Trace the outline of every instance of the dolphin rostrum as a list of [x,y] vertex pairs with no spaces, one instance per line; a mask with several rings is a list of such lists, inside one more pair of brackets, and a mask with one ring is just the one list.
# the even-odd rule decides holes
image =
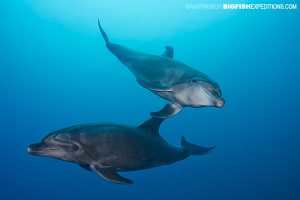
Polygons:
[[222,107],[225,101],[224,101],[219,85],[205,74],[195,69],[173,59],[174,49],[170,46],[166,46],[165,51],[161,56],[148,54],[132,50],[128,48],[118,44],[111,43],[98,20],[99,28],[108,49],[112,53],[134,74],[138,83],[143,87],[147,89],[170,102],[163,109],[158,112],[152,112],[151,115],[158,118],[167,118],[174,115],[183,109],[183,107],[203,107],[207,106]]
[[87,170],[96,172],[100,176],[106,180],[114,183],[125,184],[130,184],[134,182],[118,174],[119,171],[128,171],[141,170],[169,164],[182,160],[192,155],[201,155],[209,152],[215,147],[207,148],[188,143],[183,136],[181,142],[181,147],[172,146],[159,135],[159,129],[160,125],[164,120],[153,117],[136,127],[113,124],[86,124],[73,126],[56,131],[49,134],[39,143],[30,145],[27,150],[30,154],[34,155],[50,157],[79,164],[83,168]]

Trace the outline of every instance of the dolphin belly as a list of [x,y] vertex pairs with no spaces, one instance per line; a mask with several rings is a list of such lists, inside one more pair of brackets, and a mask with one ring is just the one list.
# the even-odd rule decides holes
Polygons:
[[113,166],[121,171],[131,171],[145,169],[163,165],[167,162],[163,160],[166,159],[163,152],[173,153],[172,149],[162,141],[148,136],[143,133],[138,132],[134,130],[128,133],[121,129],[118,133],[115,129],[115,132],[107,135],[104,137],[99,136],[99,142],[95,137],[93,143],[96,142],[98,146],[91,145],[87,146],[93,148],[93,150],[89,149],[89,151],[93,153],[92,157],[94,157],[96,162],[103,166]]

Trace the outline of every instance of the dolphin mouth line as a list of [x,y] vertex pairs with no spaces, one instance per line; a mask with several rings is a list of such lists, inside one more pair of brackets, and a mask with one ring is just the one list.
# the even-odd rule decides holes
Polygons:
[[59,148],[49,148],[45,150],[48,151],[52,151],[59,150],[63,150]]
[[209,92],[205,89],[203,87],[203,89],[207,95],[213,98],[219,98]]
[[219,108],[224,106],[224,100],[221,96],[217,96],[209,92],[204,89],[203,89],[207,95],[211,97],[213,99],[214,99],[216,106],[216,107],[220,107]]
[[64,149],[56,146],[50,145],[46,143],[43,144],[43,145],[39,147],[35,147],[34,145],[29,146],[27,150],[30,154],[36,154],[49,152],[54,151],[59,151]]
[[27,151],[29,154],[36,156],[41,156],[52,157],[48,155],[50,153],[55,151],[59,151],[62,149],[54,148],[48,149],[34,150],[30,148],[28,148]]

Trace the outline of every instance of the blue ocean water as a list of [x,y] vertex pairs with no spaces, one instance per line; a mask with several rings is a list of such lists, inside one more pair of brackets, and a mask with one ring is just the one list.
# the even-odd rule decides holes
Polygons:
[[[125,199],[241,199],[245,200],[262,199],[300,199],[300,152],[299,101],[300,49],[299,10],[189,10],[184,6],[195,1],[126,0],[81,1],[61,0],[45,1],[25,0],[15,1],[3,0],[1,4],[0,89],[1,159],[0,199]],[[138,85],[133,75],[107,50],[98,30],[97,23],[98,18],[112,41],[140,51],[161,55],[166,44],[173,46],[175,51],[175,58],[207,74],[219,83],[226,101],[224,108],[187,108],[164,123],[161,128],[161,135],[174,145],[179,145],[182,134],[191,142],[205,146],[217,145],[212,153],[198,157],[194,156],[172,165],[141,171],[122,173],[136,182],[129,186],[111,184],[73,164],[48,158],[31,156],[26,151],[28,145],[39,141],[49,132],[78,123],[99,122],[111,122],[130,125],[138,125],[149,117],[149,112],[159,110],[166,102]],[[298,3],[290,1],[280,0],[275,3],[282,2]],[[214,1],[219,4],[225,1]]]

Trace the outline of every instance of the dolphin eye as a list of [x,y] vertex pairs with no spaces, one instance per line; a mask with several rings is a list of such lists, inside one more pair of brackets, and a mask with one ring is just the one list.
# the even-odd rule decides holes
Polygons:
[[199,78],[193,78],[192,80],[191,78],[191,82],[194,84],[198,83],[200,80]]

